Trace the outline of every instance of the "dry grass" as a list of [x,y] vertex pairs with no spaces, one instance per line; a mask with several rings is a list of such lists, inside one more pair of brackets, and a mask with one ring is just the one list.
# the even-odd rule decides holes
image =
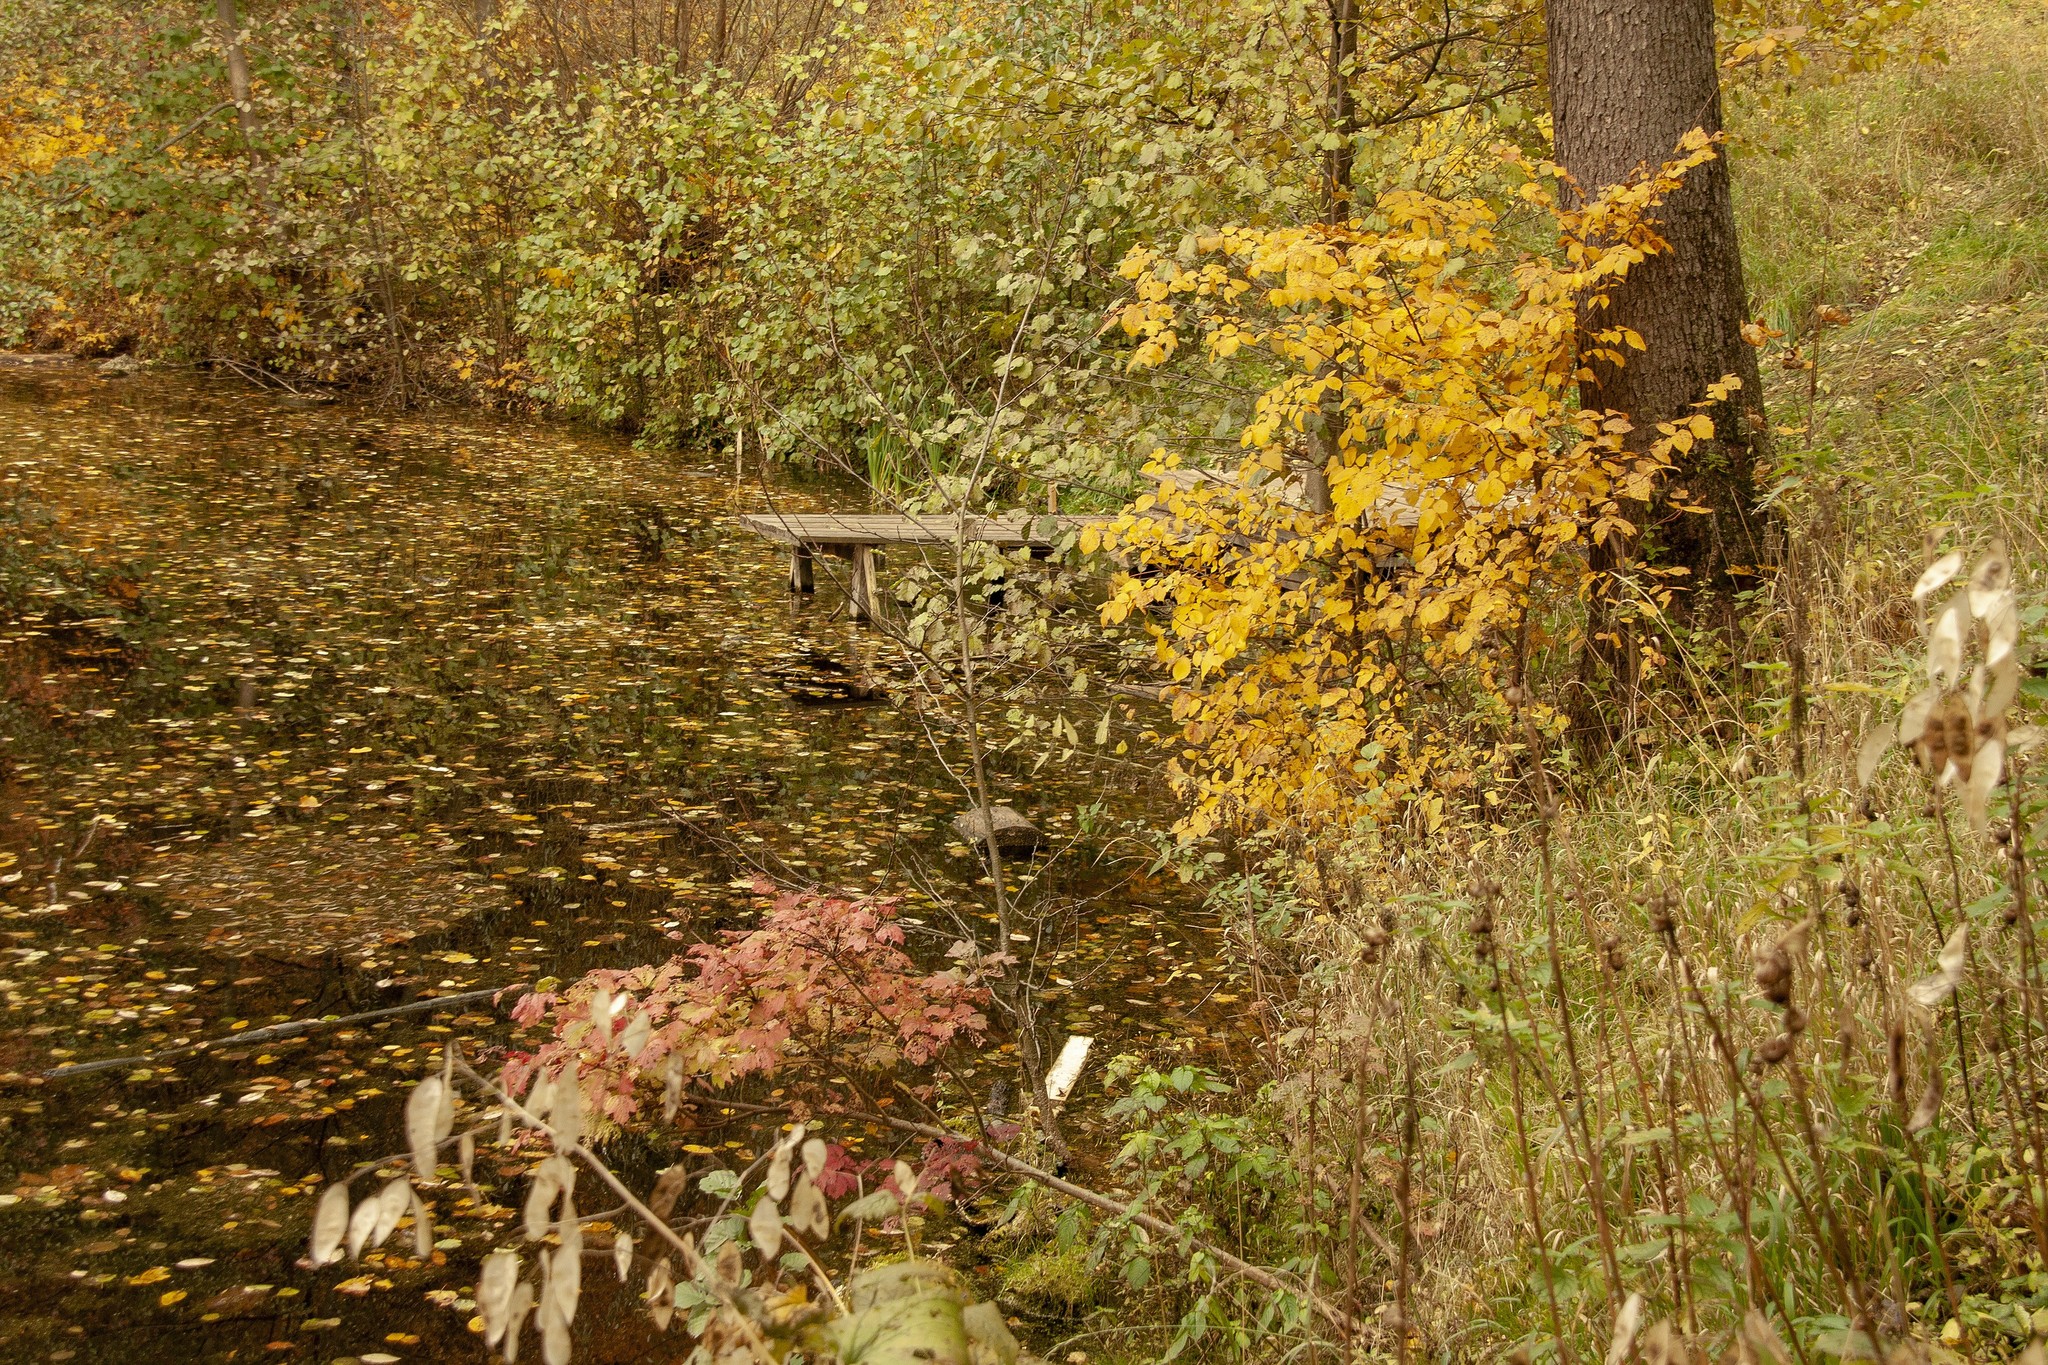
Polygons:
[[[2025,917],[2014,922],[2007,848],[1977,834],[1896,750],[1860,809],[1855,767],[1860,736],[1922,686],[1922,644],[1909,594],[1932,534],[1974,552],[2005,538],[2023,604],[2048,601],[2048,103],[2048,4],[1952,5],[1934,16],[1951,63],[1735,102],[1739,202],[1762,314],[1812,354],[1817,305],[1845,308],[1852,321],[1823,337],[1810,435],[1804,374],[1784,372],[1771,401],[1785,467],[1779,497],[1797,554],[1755,624],[1750,687],[1731,686],[1722,717],[1685,716],[1639,764],[1580,783],[1550,831],[1550,899],[1535,834],[1521,828],[1437,857],[1366,838],[1294,870],[1307,920],[1324,903],[1317,957],[1336,968],[1301,1041],[1301,1072],[1275,1092],[1304,1163],[1339,1205],[1355,1170],[1385,1237],[1410,1228],[1415,1358],[1493,1357],[1517,1342],[1536,1359],[1558,1353],[1552,1301],[1571,1357],[1601,1359],[1625,1297],[1645,1296],[1644,1325],[1668,1320],[1696,1351],[1769,1359],[1752,1308],[1798,1359],[1821,1360],[1870,1343],[1910,1360],[2013,1358],[2048,1311],[2048,1187],[2029,1177],[2048,1093],[2040,980]],[[1934,972],[1946,936],[1966,920],[1976,943],[1957,1009],[1910,1004],[1908,987]],[[1805,1028],[1789,1033],[1789,1060],[1766,1060],[1789,1021],[1753,973],[1804,922],[1787,964]],[[1370,1283],[1380,1324],[1401,1290],[1395,1258],[1379,1253]],[[1401,1140],[1403,1077],[1413,1069],[1422,1121],[1413,1144]],[[2021,657],[2048,657],[2037,605],[2025,612]],[[1307,1145],[1306,1134],[1345,1130],[1362,1106],[1366,1142]],[[1339,1262],[1361,1243],[1333,1216],[1322,1251]],[[1796,726],[1791,642],[1806,654]],[[1406,1200],[1393,1195],[1402,1159],[1414,1168]],[[2029,689],[2019,706],[2038,720],[2045,694]],[[2026,836],[2043,804],[2034,793],[2019,824]]]

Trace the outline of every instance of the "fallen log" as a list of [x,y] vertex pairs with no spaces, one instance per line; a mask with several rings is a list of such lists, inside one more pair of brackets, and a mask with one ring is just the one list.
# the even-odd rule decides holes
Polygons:
[[118,1068],[151,1065],[167,1059],[192,1055],[224,1046],[276,1041],[316,1030],[450,1008],[529,989],[525,982],[507,986],[438,997],[426,997],[401,1005],[337,1017],[300,1020],[237,1033],[141,1055],[109,1058],[64,1065],[42,1072],[43,1079],[61,1079]]

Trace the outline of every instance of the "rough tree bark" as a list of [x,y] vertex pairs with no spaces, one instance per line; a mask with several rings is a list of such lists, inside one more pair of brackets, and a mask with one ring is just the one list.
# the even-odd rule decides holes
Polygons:
[[[1718,158],[1689,172],[1684,185],[1657,210],[1658,229],[1669,248],[1639,265],[1611,293],[1609,307],[1582,320],[1582,331],[1619,325],[1639,332],[1647,347],[1619,366],[1588,356],[1579,396],[1586,407],[1624,412],[1636,428],[1630,441],[1640,449],[1657,438],[1656,424],[1691,414],[1711,384],[1733,373],[1742,385],[1727,401],[1708,408],[1718,436],[1682,455],[1653,505],[1637,509],[1638,537],[1611,537],[1592,551],[1593,568],[1607,574],[1639,558],[1685,573],[1672,578],[1680,609],[1695,620],[1710,601],[1728,610],[1733,590],[1750,585],[1770,554],[1770,535],[1757,506],[1758,466],[1768,451],[1757,352],[1741,338],[1747,303],[1726,160]],[[1549,0],[1546,13],[1551,111],[1557,159],[1588,196],[1670,158],[1690,130],[1722,131],[1713,0]],[[1596,592],[1577,696],[1569,707],[1584,750],[1603,750],[1630,721],[1638,691],[1639,648],[1629,629]]]
[[[1718,158],[1690,172],[1683,187],[1657,211],[1659,229],[1670,249],[1640,264],[1616,290],[1598,325],[1625,325],[1641,334],[1649,348],[1620,367],[1594,360],[1592,381],[1580,387],[1584,404],[1627,413],[1641,445],[1655,438],[1655,424],[1690,413],[1712,382],[1734,373],[1743,385],[1729,402],[1711,410],[1719,437],[1682,457],[1670,489],[1686,491],[1705,515],[1655,508],[1650,547],[1664,563],[1689,569],[1697,586],[1727,587],[1763,563],[1768,541],[1756,508],[1756,467],[1765,449],[1757,352],[1741,338],[1747,304],[1726,160]],[[1722,116],[1712,0],[1550,0],[1547,11],[1550,97],[1557,157],[1588,195],[1672,157],[1683,135],[1695,128],[1721,132]]]

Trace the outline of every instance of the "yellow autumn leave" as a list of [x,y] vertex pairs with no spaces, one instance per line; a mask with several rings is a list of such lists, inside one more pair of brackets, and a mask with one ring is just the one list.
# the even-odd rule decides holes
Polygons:
[[[1370,216],[1340,227],[1227,228],[1198,242],[1194,261],[1142,248],[1123,261],[1135,295],[1118,320],[1134,340],[1133,367],[1164,365],[1195,337],[1213,360],[1264,365],[1275,377],[1259,398],[1234,469],[1194,471],[1163,449],[1146,469],[1157,488],[1086,543],[1118,552],[1132,568],[1103,609],[1107,623],[1144,619],[1172,681],[1180,744],[1172,772],[1193,801],[1180,832],[1193,839],[1226,824],[1317,823],[1407,812],[1431,826],[1488,744],[1485,729],[1422,725],[1418,708],[1448,702],[1484,714],[1535,596],[1581,588],[1588,543],[1629,527],[1625,506],[1647,497],[1670,449],[1712,435],[1706,417],[1688,418],[1643,451],[1626,443],[1626,420],[1573,407],[1584,319],[1598,317],[1606,289],[1661,245],[1648,212],[1715,149],[1696,132],[1671,164],[1572,209],[1559,202],[1560,169],[1502,152],[1523,178],[1518,201],[1554,222],[1557,249],[1498,270],[1505,205],[1477,196],[1447,200],[1405,188],[1382,195]],[[1617,326],[1593,331],[1584,349],[1618,361],[1643,340]]]

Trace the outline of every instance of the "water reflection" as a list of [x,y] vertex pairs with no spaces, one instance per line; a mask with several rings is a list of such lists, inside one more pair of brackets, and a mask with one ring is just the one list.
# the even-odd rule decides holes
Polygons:
[[[435,1267],[371,1267],[341,1287],[293,1267],[318,1176],[397,1147],[392,1098],[451,1030],[486,1045],[517,1043],[492,1013],[426,1015],[52,1084],[38,1074],[62,1062],[142,1053],[290,1019],[654,959],[753,912],[742,887],[754,873],[911,894],[935,954],[953,934],[922,894],[971,895],[979,868],[946,827],[963,805],[914,720],[884,705],[824,705],[877,648],[840,619],[831,594],[792,599],[773,549],[732,529],[730,513],[761,495],[719,473],[586,433],[462,414],[397,417],[158,375],[111,382],[83,369],[0,370],[5,781],[0,786],[0,983],[7,1005],[0,1097],[0,1342],[9,1358],[136,1360],[140,1333],[170,1332],[204,1358],[469,1355],[460,1290],[491,1216],[445,1228]],[[1054,1022],[1126,1039],[1168,1028],[1185,1044],[1231,1010],[1215,940],[1178,891],[1121,862],[1078,860],[1059,874],[1075,908],[1048,928],[1047,995]],[[1133,809],[1116,771],[1081,764],[1003,780],[1005,797],[1058,836],[1105,794]],[[845,504],[849,489],[780,481],[776,504],[796,511]],[[602,1326],[578,1358],[604,1359]]]

